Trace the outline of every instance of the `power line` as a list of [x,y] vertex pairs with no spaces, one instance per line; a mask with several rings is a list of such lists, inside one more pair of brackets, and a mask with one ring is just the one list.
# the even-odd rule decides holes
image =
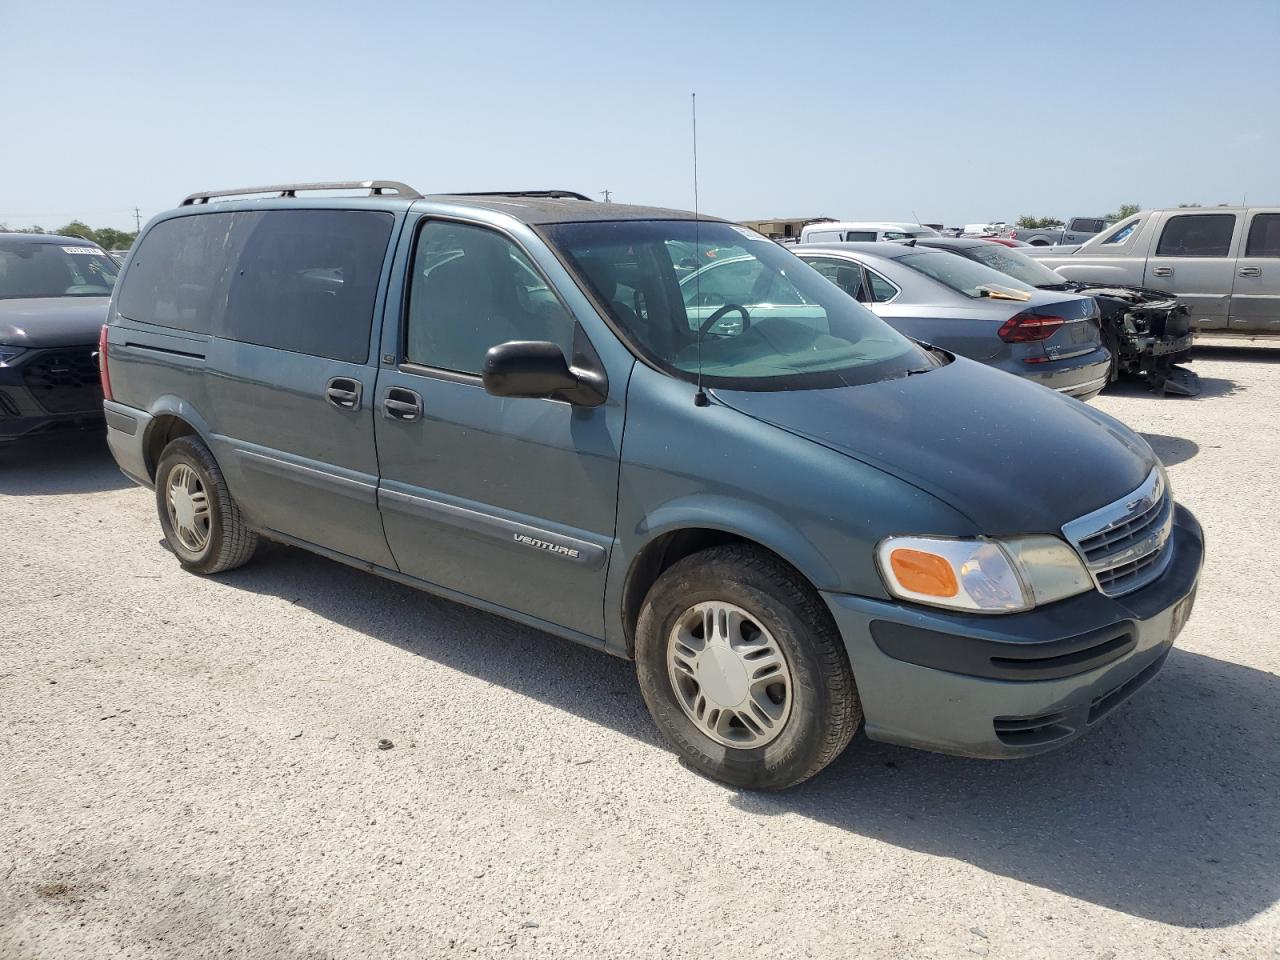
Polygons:
[[611,200],[612,191],[607,189],[601,191],[601,193],[604,198],[604,202],[609,203]]

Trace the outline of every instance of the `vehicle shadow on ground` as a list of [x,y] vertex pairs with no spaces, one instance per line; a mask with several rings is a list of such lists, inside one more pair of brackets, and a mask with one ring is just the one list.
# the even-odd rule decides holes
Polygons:
[[1165,466],[1170,466],[1190,460],[1200,452],[1200,446],[1190,439],[1181,437],[1141,433],[1140,435],[1147,441]]
[[1159,394],[1148,386],[1145,380],[1139,377],[1127,376],[1109,385],[1103,394],[1108,398],[1137,398],[1148,399],[1159,398],[1171,403],[1181,403],[1206,400],[1232,396],[1247,389],[1232,379],[1197,376],[1194,381],[1199,391],[1194,396],[1184,396],[1176,394]]
[[[1087,736],[1053,753],[1016,762],[971,761],[872,743],[859,734],[847,752],[815,780],[779,795],[726,791],[726,802],[757,816],[797,814],[900,847],[946,857],[1131,915],[1184,927],[1217,927],[1243,923],[1280,899],[1280,679],[1272,674],[1175,648],[1161,676]],[[297,550],[270,545],[252,565],[224,576],[229,586],[288,599],[328,620],[663,749],[639,694],[631,664],[548,635]]]
[[103,433],[67,433],[18,442],[0,448],[0,495],[21,496],[44,496],[101,492],[126,488],[133,485],[119,470],[108,448]]

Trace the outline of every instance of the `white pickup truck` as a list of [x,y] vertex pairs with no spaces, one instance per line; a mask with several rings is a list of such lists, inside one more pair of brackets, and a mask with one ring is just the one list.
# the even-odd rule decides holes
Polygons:
[[1141,211],[1079,246],[1024,250],[1027,254],[1071,280],[1145,287],[1169,292],[1187,305],[1195,328],[1243,334],[1280,333],[1280,207],[1210,207]]

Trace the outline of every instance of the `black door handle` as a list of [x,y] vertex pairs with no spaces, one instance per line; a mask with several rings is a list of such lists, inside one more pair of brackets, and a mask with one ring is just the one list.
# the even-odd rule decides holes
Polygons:
[[356,379],[345,377],[336,377],[329,380],[326,386],[326,399],[331,405],[344,409],[359,409],[362,393],[362,384]]
[[423,402],[421,396],[413,390],[399,387],[390,387],[383,404],[384,415],[391,419],[410,422],[420,419],[423,409]]

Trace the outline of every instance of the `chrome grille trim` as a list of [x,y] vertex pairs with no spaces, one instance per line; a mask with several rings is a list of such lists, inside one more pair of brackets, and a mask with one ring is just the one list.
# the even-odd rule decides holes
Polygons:
[[1140,486],[1129,495],[1063,526],[1062,532],[1079,554],[1098,589],[1108,596],[1119,596],[1141,588],[1155,579],[1163,572],[1171,557],[1168,545],[1173,525],[1174,504],[1168,492],[1161,469],[1157,465]]

